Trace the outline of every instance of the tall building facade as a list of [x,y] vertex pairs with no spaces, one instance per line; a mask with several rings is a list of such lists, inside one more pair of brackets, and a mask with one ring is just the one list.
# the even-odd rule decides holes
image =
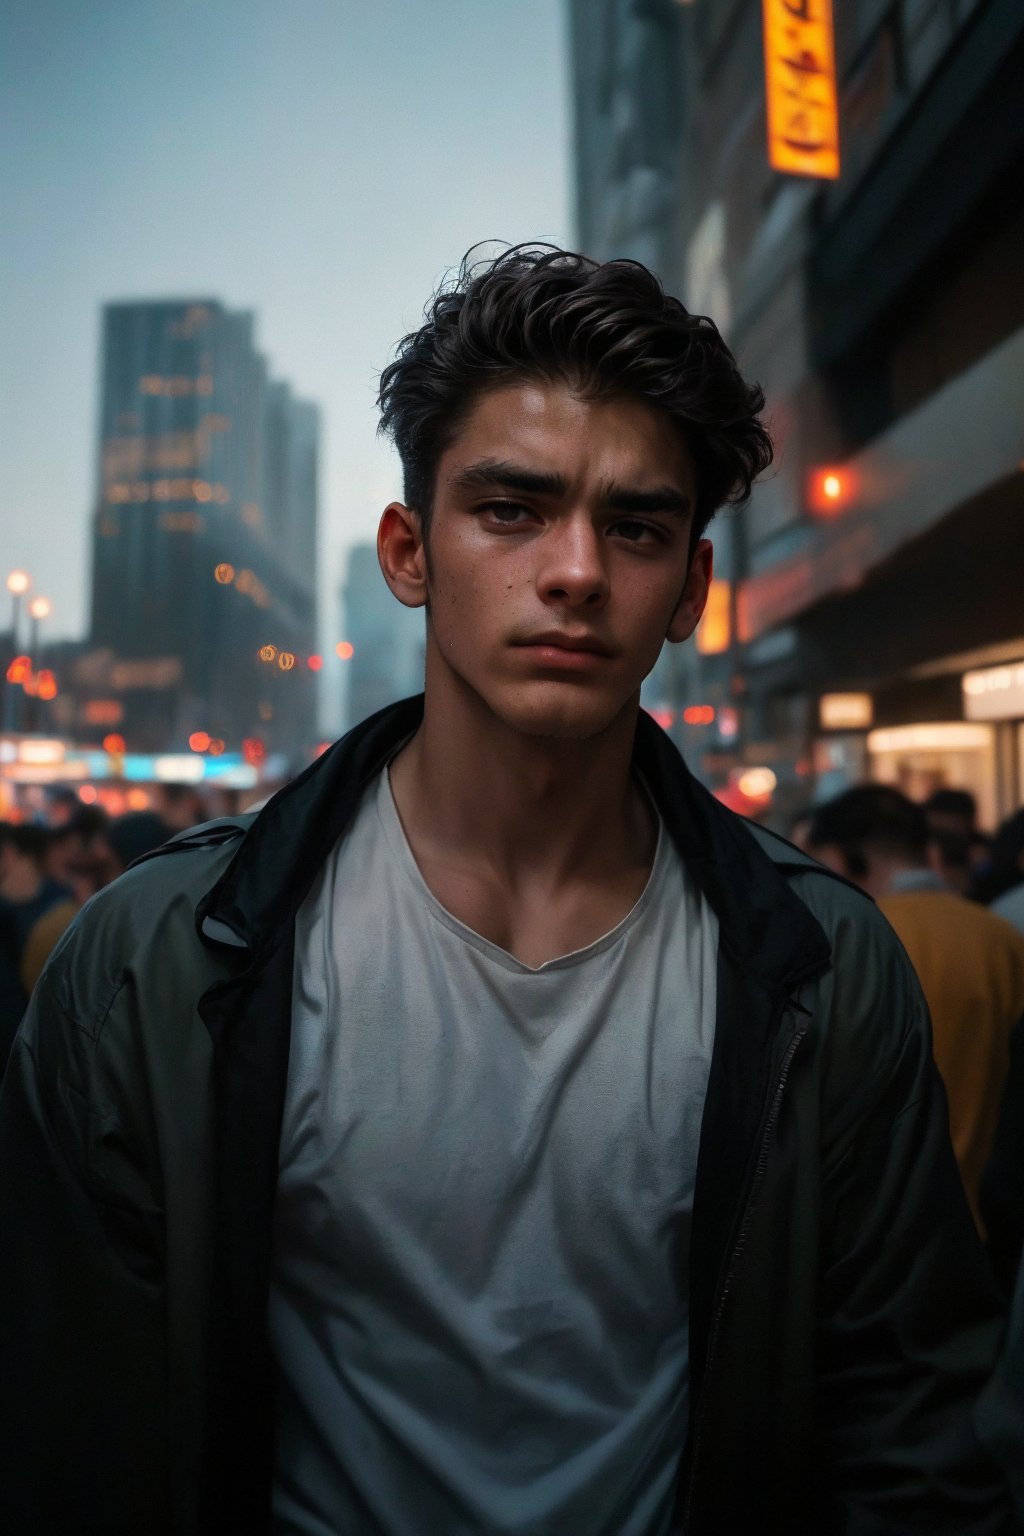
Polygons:
[[193,732],[205,732],[234,750],[248,737],[285,752],[314,742],[316,678],[307,661],[316,652],[317,412],[294,397],[286,384],[271,381],[255,343],[253,314],[230,311],[214,300],[110,304],[103,315],[98,483],[93,529],[91,649],[78,668],[78,685],[94,715],[101,718],[103,705],[121,710],[119,729],[134,750],[181,749]]
[[[718,533],[724,624],[675,703],[707,702],[716,723],[682,732],[693,760],[713,781],[755,764],[776,774],[780,812],[866,774],[901,784],[917,795],[947,782],[972,787],[989,824],[1024,798],[1024,533],[1020,471],[1024,450],[1017,382],[1024,372],[1024,225],[1015,188],[1024,172],[1024,11],[1015,0],[847,0],[833,5],[841,174],[826,181],[778,173],[767,162],[762,7],[742,0],[605,0],[613,58],[584,61],[576,80],[580,229],[609,232],[592,210],[615,204],[615,185],[586,173],[587,142],[600,146],[628,116],[620,107],[610,125],[596,82],[629,78],[622,62],[653,15],[674,30],[678,113],[662,163],[673,167],[675,199],[659,228],[660,276],[692,309],[716,318],[746,372],[766,387],[778,461],[743,513],[725,515]],[[648,217],[592,245],[595,255],[641,255],[652,243]],[[587,7],[575,6],[579,39]]]
[[423,690],[425,618],[423,609],[406,609],[391,593],[380,570],[375,545],[361,542],[350,549],[341,597],[344,633],[353,650],[344,670],[346,692],[342,707],[346,731],[388,704]]

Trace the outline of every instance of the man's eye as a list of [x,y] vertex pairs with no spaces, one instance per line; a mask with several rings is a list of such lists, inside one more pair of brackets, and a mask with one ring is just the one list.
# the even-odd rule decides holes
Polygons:
[[617,522],[610,528],[611,532],[631,542],[639,542],[651,539],[659,539],[663,538],[662,530],[658,527],[637,520],[625,519]]
[[506,501],[499,501],[486,504],[480,509],[489,514],[495,521],[505,524],[515,524],[527,513],[527,509],[520,504]]

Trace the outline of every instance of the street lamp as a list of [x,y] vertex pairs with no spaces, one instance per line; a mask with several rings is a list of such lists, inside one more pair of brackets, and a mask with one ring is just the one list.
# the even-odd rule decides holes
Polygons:
[[52,605],[49,599],[43,596],[36,596],[29,605],[29,613],[31,622],[29,651],[32,661],[34,670],[38,671],[41,663],[41,657],[39,653],[39,628],[41,623],[51,615]]

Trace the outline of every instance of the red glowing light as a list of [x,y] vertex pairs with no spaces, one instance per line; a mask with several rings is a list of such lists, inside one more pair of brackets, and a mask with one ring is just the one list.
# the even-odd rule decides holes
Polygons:
[[266,746],[260,738],[245,738],[242,743],[242,754],[245,761],[252,766],[258,767],[264,761],[266,754]]
[[837,516],[849,502],[852,490],[851,475],[845,470],[829,467],[825,467],[812,471],[809,484],[809,497],[810,509],[821,517]]
[[211,743],[211,737],[206,731],[196,731],[191,734],[188,739],[189,748],[194,752],[199,753],[204,753],[209,750]]
[[13,684],[24,684],[31,675],[31,659],[26,655],[19,655],[14,658],[9,665],[6,674],[7,680]]
[[310,670],[316,672],[320,671],[323,665],[323,657],[318,654],[312,654],[307,659],[307,665]]
[[709,705],[690,705],[683,710],[683,721],[689,725],[707,725],[714,722],[716,713],[714,707]]
[[674,720],[674,716],[673,711],[664,707],[656,707],[647,711],[653,720],[664,730],[669,730]]
[[89,805],[95,804],[98,797],[98,793],[95,787],[90,784],[80,785],[78,792],[78,796],[82,803]]
[[110,733],[103,738],[102,745],[104,750],[111,756],[120,756],[124,754],[126,750],[126,745],[125,738],[121,735],[117,733]]
[[343,660],[347,660],[352,658],[354,654],[354,647],[352,643],[347,641],[342,641],[337,644],[336,649],[336,653],[339,658]]

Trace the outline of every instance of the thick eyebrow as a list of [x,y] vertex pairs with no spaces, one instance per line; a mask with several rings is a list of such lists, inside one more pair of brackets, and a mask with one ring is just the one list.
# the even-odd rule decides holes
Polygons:
[[453,478],[453,483],[461,488],[474,489],[496,486],[525,493],[555,496],[565,495],[568,489],[568,480],[555,472],[536,471],[507,461],[484,459],[464,467]]
[[[556,472],[537,471],[511,462],[484,459],[463,467],[453,478],[453,483],[461,488],[474,489],[497,486],[510,491],[555,497],[567,495],[568,480]],[[643,490],[636,489],[614,482],[608,482],[601,488],[600,503],[603,509],[627,514],[662,513],[685,516],[692,510],[690,497],[671,484]]]

